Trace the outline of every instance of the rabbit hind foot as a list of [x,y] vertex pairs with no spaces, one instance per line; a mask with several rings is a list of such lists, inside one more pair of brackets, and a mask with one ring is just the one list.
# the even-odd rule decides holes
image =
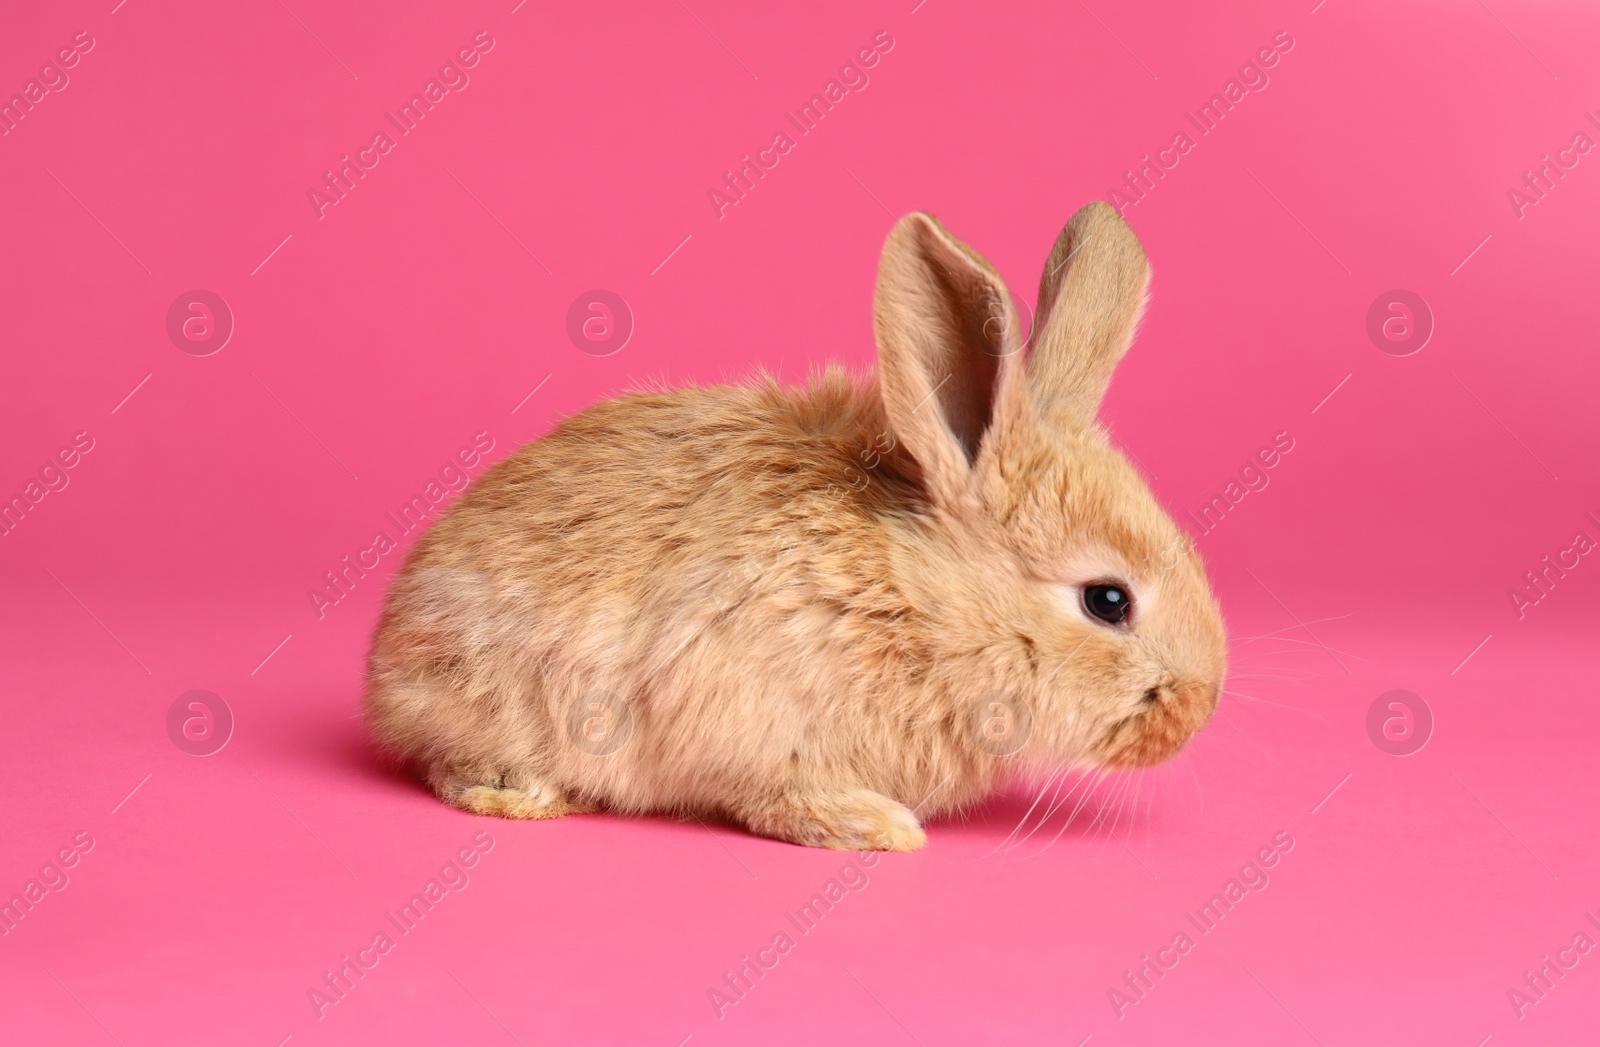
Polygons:
[[553,785],[541,779],[506,775],[475,775],[450,767],[440,767],[429,774],[429,783],[444,802],[470,813],[516,819],[544,819],[561,817],[570,814],[593,812],[596,808],[589,804],[572,800]]

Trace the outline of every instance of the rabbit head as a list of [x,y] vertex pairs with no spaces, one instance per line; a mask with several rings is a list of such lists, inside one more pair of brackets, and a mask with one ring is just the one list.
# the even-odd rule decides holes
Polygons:
[[914,212],[895,225],[883,251],[874,304],[880,387],[889,427],[925,497],[926,511],[907,529],[902,580],[915,606],[960,640],[965,669],[949,669],[950,687],[968,690],[1025,735],[1019,754],[1028,763],[1136,768],[1172,757],[1214,712],[1225,672],[1226,631],[1199,557],[1187,535],[1163,512],[1145,483],[1095,420],[1098,406],[1143,310],[1150,269],[1137,238],[1112,208],[1098,201],[1080,209],[1060,234],[1044,268],[1032,333],[1024,345],[1013,300],[995,270],[930,216]]

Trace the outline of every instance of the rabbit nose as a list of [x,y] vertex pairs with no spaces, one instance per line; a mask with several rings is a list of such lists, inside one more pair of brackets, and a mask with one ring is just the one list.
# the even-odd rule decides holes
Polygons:
[[1202,681],[1185,681],[1172,688],[1171,693],[1176,705],[1189,717],[1193,720],[1192,730],[1198,730],[1208,722],[1216,710],[1220,694],[1220,685],[1214,682]]
[[1168,677],[1148,689],[1143,697],[1142,707],[1152,714],[1165,720],[1167,730],[1174,735],[1185,738],[1205,727],[1214,714],[1218,703],[1220,687],[1216,682]]
[[1138,710],[1117,724],[1103,743],[1102,757],[1108,766],[1128,768],[1147,766],[1166,760],[1181,750],[1193,733],[1203,727],[1214,712],[1219,691],[1218,683],[1169,678],[1158,680],[1143,692]]
[[1162,705],[1188,712],[1201,711],[1208,717],[1216,709],[1220,690],[1219,684],[1207,681],[1177,679],[1168,676],[1147,689],[1141,700],[1145,706]]

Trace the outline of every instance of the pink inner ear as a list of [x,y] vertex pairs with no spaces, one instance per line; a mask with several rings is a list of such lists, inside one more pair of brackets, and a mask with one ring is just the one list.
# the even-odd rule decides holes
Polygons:
[[1000,358],[988,351],[989,345],[983,322],[973,323],[974,310],[969,309],[964,326],[966,349],[953,355],[950,377],[938,392],[947,422],[963,449],[969,464],[975,461],[984,435],[991,424],[997,392]]
[[943,360],[945,374],[932,376],[937,386],[935,394],[950,430],[962,448],[969,465],[976,460],[984,435],[992,422],[997,395],[1001,353],[1005,351],[1004,345],[995,345],[995,317],[1007,317],[1005,290],[996,288],[959,248],[940,239],[922,241],[925,255],[934,269],[935,277],[943,286],[950,313],[946,322],[953,337]]
[[966,248],[931,217],[917,212],[901,220],[886,243],[875,302],[884,401],[910,456],[922,464],[928,488],[937,498],[956,499],[978,455],[986,433],[992,428],[1007,368],[1002,353],[1016,348],[1009,296],[998,276],[975,252]]

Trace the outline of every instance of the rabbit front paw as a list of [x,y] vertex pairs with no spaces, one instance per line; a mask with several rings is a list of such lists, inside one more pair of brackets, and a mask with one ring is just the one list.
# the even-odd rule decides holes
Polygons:
[[451,805],[471,813],[517,819],[548,819],[576,813],[590,813],[596,809],[591,805],[570,799],[560,789],[532,773],[500,773],[479,768],[440,764],[433,767],[428,776],[429,783],[440,798]]
[[778,803],[754,814],[747,821],[753,831],[800,845],[845,850],[874,850],[907,851],[919,849],[926,843],[926,835],[911,810],[890,798],[868,790],[854,789],[835,792],[788,796]]
[[470,787],[462,791],[453,802],[455,806],[473,813],[517,819],[542,819],[555,818],[575,813],[590,813],[596,809],[592,806],[571,802],[551,787],[542,785],[529,790],[478,785]]

